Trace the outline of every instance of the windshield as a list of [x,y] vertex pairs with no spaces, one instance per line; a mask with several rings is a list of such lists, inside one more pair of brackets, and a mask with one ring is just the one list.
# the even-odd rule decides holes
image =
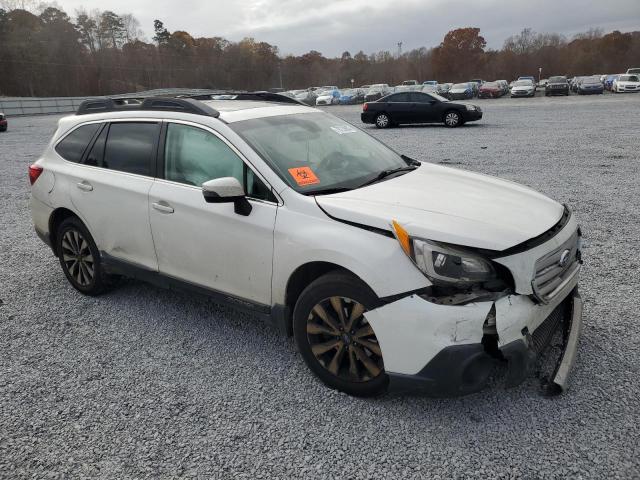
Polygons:
[[356,94],[356,90],[354,89],[347,89],[342,91],[342,95],[347,96],[351,96]]
[[555,76],[557,77],[552,77],[549,79],[549,83],[563,83],[567,81],[566,78],[567,77],[559,76]]
[[372,137],[348,123],[331,115],[318,112],[252,119],[230,124],[231,128],[239,134],[271,167],[292,188],[301,193],[341,188],[350,189],[355,188],[386,170],[407,167],[408,163],[399,155]]
[[639,81],[639,78],[637,76],[633,75],[621,75],[618,80],[620,81],[637,82]]
[[484,83],[481,88],[498,88],[498,83],[494,82],[486,82],[488,83]]
[[519,80],[514,83],[514,86],[532,86],[532,81],[530,80]]
[[459,84],[455,84],[450,88],[453,89],[465,89],[469,88],[469,85],[466,83],[463,83]]
[[601,83],[600,81],[600,77],[595,77],[589,77],[584,79],[584,83]]

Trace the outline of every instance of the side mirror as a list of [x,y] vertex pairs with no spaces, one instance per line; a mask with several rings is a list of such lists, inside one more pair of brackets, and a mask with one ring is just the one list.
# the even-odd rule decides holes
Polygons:
[[243,188],[239,181],[233,177],[224,177],[216,179],[210,180],[202,184],[202,189],[204,198],[207,203],[234,203],[234,210],[236,214],[247,216],[251,213],[252,207],[247,199]]

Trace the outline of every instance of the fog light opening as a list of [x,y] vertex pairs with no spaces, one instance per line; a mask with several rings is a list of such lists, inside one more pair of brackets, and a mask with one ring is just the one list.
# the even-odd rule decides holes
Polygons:
[[496,325],[496,313],[495,302],[488,313],[483,325],[483,336],[481,342],[486,353],[493,358],[505,361],[504,357],[498,346],[499,338]]

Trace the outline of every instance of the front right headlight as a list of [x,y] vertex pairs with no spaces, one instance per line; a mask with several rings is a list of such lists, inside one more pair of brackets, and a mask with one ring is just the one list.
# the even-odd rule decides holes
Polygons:
[[393,221],[392,225],[394,233],[404,251],[424,275],[435,284],[446,285],[466,286],[486,282],[497,278],[496,272],[491,262],[487,259],[463,248],[442,243],[410,236],[397,222]]

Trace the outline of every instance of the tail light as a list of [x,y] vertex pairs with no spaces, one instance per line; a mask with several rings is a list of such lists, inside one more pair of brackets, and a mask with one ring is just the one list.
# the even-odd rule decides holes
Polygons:
[[367,111],[368,109],[368,103],[364,103],[363,106],[363,111]]
[[29,171],[28,169],[30,185],[33,185],[39,177],[43,171],[43,168],[39,166],[34,164],[29,166]]

